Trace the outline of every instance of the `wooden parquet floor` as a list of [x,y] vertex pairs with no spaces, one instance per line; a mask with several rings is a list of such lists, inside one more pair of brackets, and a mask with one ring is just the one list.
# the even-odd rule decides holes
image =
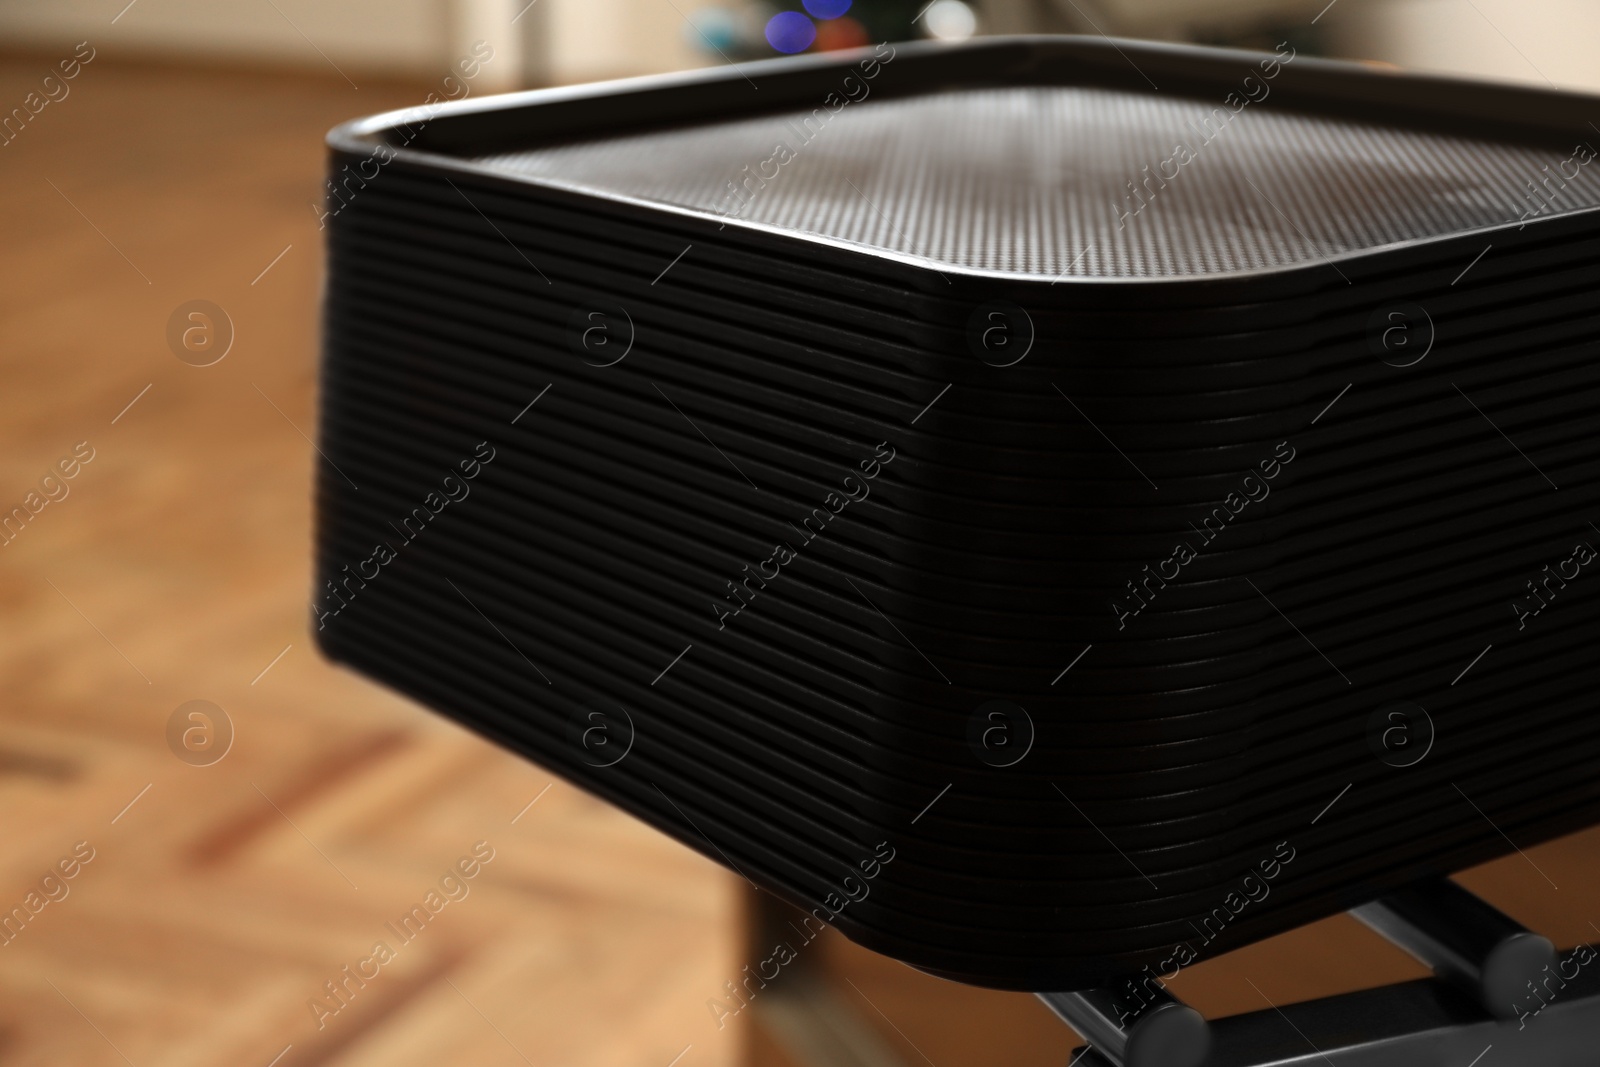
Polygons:
[[[23,909],[0,934],[0,1062],[10,1067],[268,1067],[534,1064],[540,1067],[665,1067],[689,1044],[682,1067],[727,1067],[740,1057],[737,1031],[716,1031],[703,1004],[738,970],[736,881],[694,854],[527,763],[320,659],[307,631],[314,378],[321,245],[311,202],[320,195],[323,133],[340,119],[422,101],[429,87],[124,66],[100,54],[0,152],[0,511],[46,500],[0,551],[0,912]],[[236,333],[225,359],[203,368],[176,359],[165,338],[172,310],[194,298],[222,306]],[[236,733],[227,755],[207,767],[186,764],[168,747],[167,723],[177,707],[198,698],[224,709]],[[0,111],[22,104],[59,56],[0,60]],[[442,904],[407,942],[390,929],[432,890]],[[70,479],[41,486],[41,479],[82,441],[94,454]],[[440,879],[477,845],[493,856],[468,879]],[[393,959],[370,961],[381,940]]]

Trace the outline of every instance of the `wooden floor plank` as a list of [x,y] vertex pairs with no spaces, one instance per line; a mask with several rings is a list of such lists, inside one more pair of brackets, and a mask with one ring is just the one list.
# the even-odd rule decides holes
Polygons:
[[[0,276],[0,506],[18,505],[56,461],[87,440],[95,456],[0,554],[0,813],[0,909],[20,904],[77,841],[90,841],[96,855],[0,949],[0,1061],[11,1067],[253,1067],[309,1065],[524,1064],[508,1040],[544,1067],[664,1067],[685,1044],[697,1043],[682,1067],[732,1067],[736,1044],[704,1041],[699,997],[725,980],[735,939],[736,882],[705,860],[571,786],[321,659],[308,630],[312,449],[320,236],[310,205],[320,194],[324,131],[344,118],[421,101],[429,87],[193,72],[120,64],[102,56],[0,158],[6,206]],[[200,297],[227,309],[235,341],[223,361],[203,369],[178,361],[164,339],[172,309]],[[211,767],[182,763],[166,744],[167,717],[194,698],[219,704],[234,724],[233,748]],[[389,930],[476,841],[490,841],[496,857],[404,946]],[[387,937],[396,958],[320,1027],[309,1002]],[[20,99],[33,85],[39,60],[0,59],[0,100]],[[471,995],[504,1036],[466,1004],[450,983]]]

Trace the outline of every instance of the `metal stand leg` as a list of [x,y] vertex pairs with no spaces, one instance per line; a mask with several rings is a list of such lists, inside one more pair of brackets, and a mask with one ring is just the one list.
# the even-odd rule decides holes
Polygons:
[[1132,1005],[1108,990],[1038,993],[1039,998],[1108,1060],[1120,1067],[1200,1067],[1210,1047],[1209,1025],[1200,1013],[1178,1001],[1157,984]]
[[1448,879],[1431,879],[1351,910],[1353,916],[1432,969],[1441,978],[1455,983],[1498,1019],[1516,1018],[1529,986],[1558,962],[1552,942],[1527,930],[1507,916]]
[[1129,990],[1037,994],[1091,1046],[1073,1062],[1079,1067],[1398,1067],[1468,1067],[1494,1047],[1495,1062],[1530,1067],[1592,1067],[1600,1044],[1600,967],[1589,967],[1600,954],[1585,944],[1558,958],[1548,939],[1532,933],[1455,884],[1441,879],[1421,883],[1354,910],[1356,917],[1434,969],[1438,977],[1207,1021],[1162,990],[1159,997],[1137,992],[1137,1011],[1129,1011]]

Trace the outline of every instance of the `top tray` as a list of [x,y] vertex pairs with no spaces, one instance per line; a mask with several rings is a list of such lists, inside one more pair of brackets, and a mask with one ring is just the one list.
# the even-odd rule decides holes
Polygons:
[[1088,38],[996,38],[960,45],[900,45],[600,85],[533,92],[384,115],[342,126],[329,137],[334,147],[356,152],[382,143],[409,159],[619,204],[631,204],[761,235],[774,250],[794,239],[941,271],[1049,282],[1205,279],[1331,265],[1378,251],[1500,228],[1541,227],[1600,209],[1600,167],[1592,167],[1598,98],[1397,73],[1292,54],[1260,54]]

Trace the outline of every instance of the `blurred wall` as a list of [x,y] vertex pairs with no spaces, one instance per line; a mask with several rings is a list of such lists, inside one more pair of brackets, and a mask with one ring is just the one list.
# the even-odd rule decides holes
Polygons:
[[1390,61],[1407,68],[1521,82],[1591,92],[1600,91],[1600,4],[1594,0],[1341,0],[1325,17],[1330,42],[1337,54]]
[[704,65],[706,57],[695,46],[687,18],[708,0],[226,0],[0,0],[0,44],[36,50],[60,49],[83,39],[118,54],[219,64],[234,62],[281,64],[341,72],[357,81],[362,74],[440,77],[480,39],[496,50],[475,85],[490,90],[671,70]]
[[546,16],[548,31],[544,44],[546,62],[553,82],[581,81],[699,67],[713,61],[695,44],[698,39],[687,17],[708,4],[708,0],[539,0],[549,6]]
[[442,39],[449,30],[445,0],[255,0],[220,3],[215,0],[137,0],[128,8],[125,0],[0,0],[0,32],[9,43],[54,46],[67,39],[114,42],[127,49],[216,61],[239,58],[299,63],[321,62],[316,49],[357,70],[381,68],[414,69],[438,63],[443,55]]
[[[433,78],[441,75],[479,39],[491,43],[496,52],[475,86],[492,90],[684,69],[719,61],[700,46],[687,18],[711,0],[131,0],[0,0],[0,44],[53,50],[86,39],[117,54],[140,54],[216,63],[240,61],[338,69],[350,76],[374,72]],[[1131,0],[989,0],[978,3],[992,32],[1025,32],[1047,10],[1069,11],[1088,19],[1085,30],[1103,24],[1123,33],[1171,38],[1208,22],[1243,24],[1262,18],[1297,24],[1316,18],[1330,51],[1341,56],[1386,60],[1403,67],[1600,91],[1600,0],[1334,0]]]

